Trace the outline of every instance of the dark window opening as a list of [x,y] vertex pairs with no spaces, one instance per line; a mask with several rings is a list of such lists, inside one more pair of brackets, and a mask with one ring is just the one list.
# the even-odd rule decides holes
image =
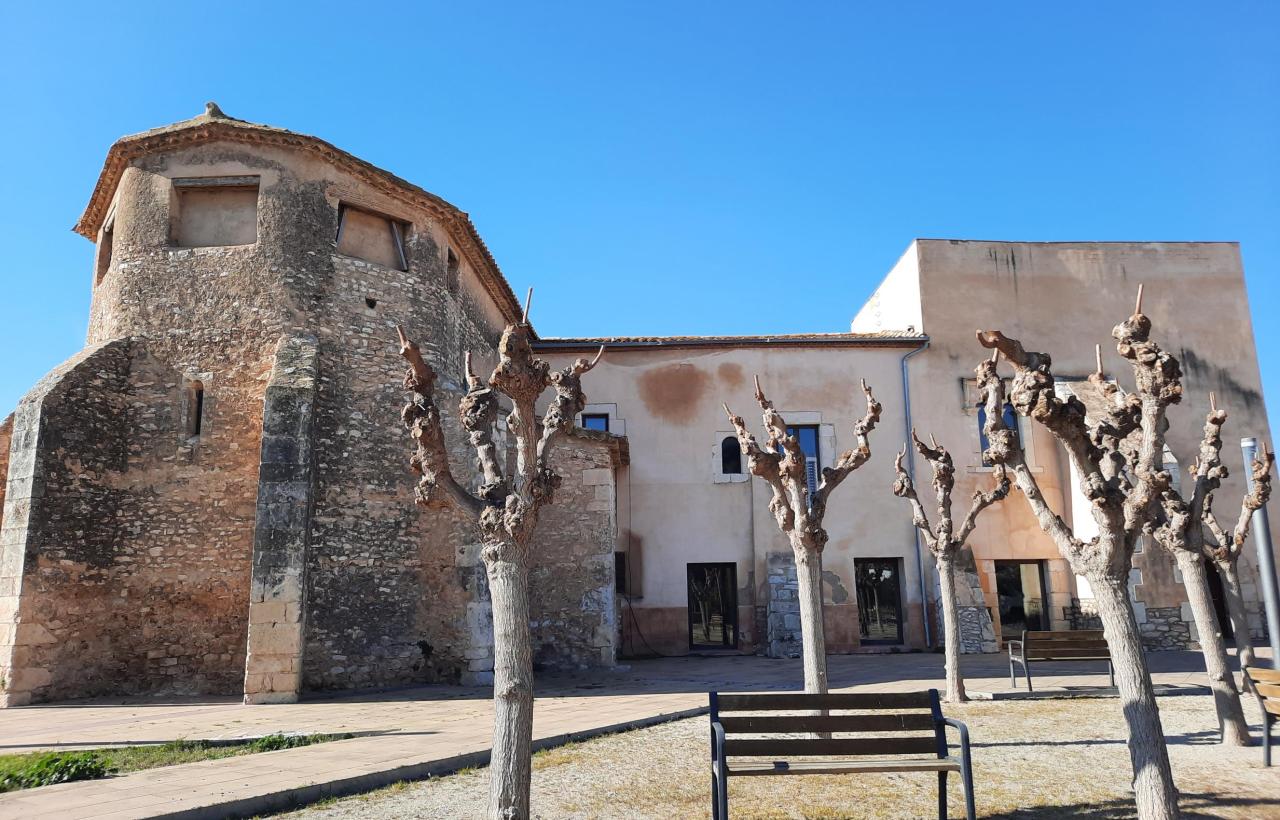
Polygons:
[[1224,641],[1234,642],[1234,633],[1227,608],[1223,584],[1217,569],[1212,562],[1202,559],[1213,606],[1219,627]]
[[689,632],[690,649],[732,649],[737,647],[737,621],[736,566],[732,563],[692,563],[687,565]]
[[583,414],[581,426],[585,429],[609,432],[609,418],[608,414]]
[[369,309],[375,309],[378,303],[376,299],[371,297],[366,297],[365,301],[366,305]]
[[742,453],[737,437],[729,436],[722,440],[720,449],[721,461],[721,473],[728,475],[742,474]]
[[820,479],[820,466],[819,432],[818,425],[792,425],[787,428],[788,435],[797,438],[802,452],[805,458],[805,466],[808,489],[811,498],[816,490]]
[[98,253],[96,263],[96,273],[95,284],[101,281],[108,271],[112,260],[113,248],[114,217],[103,226],[98,246]]
[[459,261],[454,251],[450,248],[447,252],[446,286],[448,291],[451,295],[457,295],[460,288],[460,268]]
[[620,594],[626,594],[628,589],[627,580],[627,568],[626,553],[622,552],[615,552],[615,591]]
[[[983,466],[990,467],[994,465],[986,457],[986,452],[990,444],[985,432],[986,412],[984,404],[978,404],[978,423]],[[1006,402],[1003,409],[1002,418],[1005,427],[1013,433],[1016,445],[1020,437],[1016,412],[1010,403]]]
[[1002,640],[1021,639],[1022,630],[1038,631],[1051,629],[1044,583],[1046,561],[1000,561],[995,562],[996,587],[1001,627]]
[[189,398],[187,431],[189,436],[193,437],[200,436],[202,431],[204,410],[204,387],[201,381],[193,381],[189,388]]
[[903,642],[903,612],[901,602],[901,574],[898,559],[855,559],[855,575],[861,643],[866,644],[899,644]]

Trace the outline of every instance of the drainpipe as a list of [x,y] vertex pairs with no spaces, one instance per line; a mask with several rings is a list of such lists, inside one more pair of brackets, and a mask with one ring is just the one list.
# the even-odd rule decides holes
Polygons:
[[[1266,506],[1264,505],[1254,512],[1252,520],[1259,571],[1264,601],[1265,616],[1274,669],[1280,669],[1280,598]],[[1258,447],[1258,441],[1254,436],[1240,439],[1244,458],[1244,474],[1248,491],[1253,491],[1252,466]]]
[[[915,482],[914,455],[910,448],[911,433],[913,426],[912,420],[908,368],[908,360],[927,349],[930,343],[925,340],[919,347],[902,356],[900,363],[901,371],[903,405],[904,409],[905,440],[908,444],[907,472],[913,483]],[[928,614],[928,604],[927,584],[924,569],[922,541],[918,528],[912,526],[915,539],[915,552],[922,602],[922,619],[926,648],[932,648],[933,644]]]

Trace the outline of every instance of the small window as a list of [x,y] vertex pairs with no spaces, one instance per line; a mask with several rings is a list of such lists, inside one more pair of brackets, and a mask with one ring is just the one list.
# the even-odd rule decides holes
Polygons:
[[[983,466],[990,467],[994,465],[984,456],[990,444],[985,432],[986,415],[985,404],[978,404],[978,423],[980,442],[980,448],[983,455],[982,462]],[[1016,412],[1010,402],[1005,402],[1002,416],[1005,427],[1013,432],[1016,444],[1019,434],[1019,429]]]
[[109,269],[112,260],[113,248],[114,214],[103,224],[97,250],[95,284],[102,281]]
[[728,475],[742,475],[742,453],[737,437],[727,436],[722,440],[720,449],[721,463],[721,473]]
[[460,267],[458,258],[454,251],[450,247],[447,251],[446,285],[448,292],[452,295],[457,295],[460,288]]
[[345,204],[340,204],[338,213],[337,252],[344,255],[354,257],[386,267],[403,271],[408,269],[404,246],[404,238],[407,233],[407,224],[388,216],[361,209]]
[[214,178],[182,178],[173,180],[176,197],[176,211],[173,215],[172,232],[174,243],[183,248],[246,245],[255,243],[257,234],[258,177],[218,177]]
[[625,552],[615,552],[615,592],[621,594],[627,594],[627,557]]
[[190,382],[188,387],[187,432],[188,437],[198,437],[202,434],[205,397],[204,384],[199,380]]
[[609,432],[609,416],[606,414],[583,414],[581,426],[585,429]]
[[370,297],[366,297],[365,300],[366,307],[371,310],[376,308],[378,303],[376,298]]

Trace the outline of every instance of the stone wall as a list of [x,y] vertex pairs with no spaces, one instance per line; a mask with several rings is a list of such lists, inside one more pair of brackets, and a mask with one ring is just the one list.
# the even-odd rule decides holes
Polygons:
[[143,692],[223,693],[239,691],[248,595],[248,536],[252,512],[234,505],[242,485],[203,458],[221,417],[231,422],[231,407],[206,398],[204,435],[188,437],[182,377],[138,339],[123,339],[90,348],[53,372],[22,401],[15,416],[4,534],[5,572],[21,599],[11,598],[5,614],[15,614],[19,623],[8,649],[10,702]]
[[618,639],[618,618],[615,600],[614,555],[616,540],[616,468],[621,465],[617,438],[606,433],[578,429],[557,439],[549,462],[563,480],[551,505],[542,508],[533,543],[534,566],[530,573],[532,642],[536,667],[564,669],[614,665]]
[[765,653],[772,658],[789,658],[800,657],[802,638],[798,589],[798,581],[794,555],[787,553],[769,553],[767,557],[767,597],[765,609]]
[[[999,650],[990,611],[987,606],[976,564],[971,549],[963,548],[957,560],[955,568],[957,608],[961,641],[961,652],[965,654],[995,653]],[[936,606],[936,629],[940,644],[945,634],[941,606]],[[940,586],[935,573],[934,600],[941,602]]]
[[1182,606],[1173,607],[1146,607],[1144,620],[1138,623],[1144,647],[1149,651],[1172,650],[1182,650],[1190,648],[1192,639],[1191,624],[1185,620]]

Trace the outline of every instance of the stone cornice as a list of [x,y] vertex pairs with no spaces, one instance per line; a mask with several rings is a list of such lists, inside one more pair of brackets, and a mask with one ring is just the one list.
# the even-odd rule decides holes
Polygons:
[[123,172],[135,160],[146,155],[221,141],[230,141],[303,151],[347,172],[381,193],[426,211],[437,218],[508,321],[519,321],[523,310],[492,255],[467,214],[441,198],[315,137],[226,117],[211,103],[206,113],[192,119],[119,139],[110,149],[89,202],[73,231],[95,242]]

